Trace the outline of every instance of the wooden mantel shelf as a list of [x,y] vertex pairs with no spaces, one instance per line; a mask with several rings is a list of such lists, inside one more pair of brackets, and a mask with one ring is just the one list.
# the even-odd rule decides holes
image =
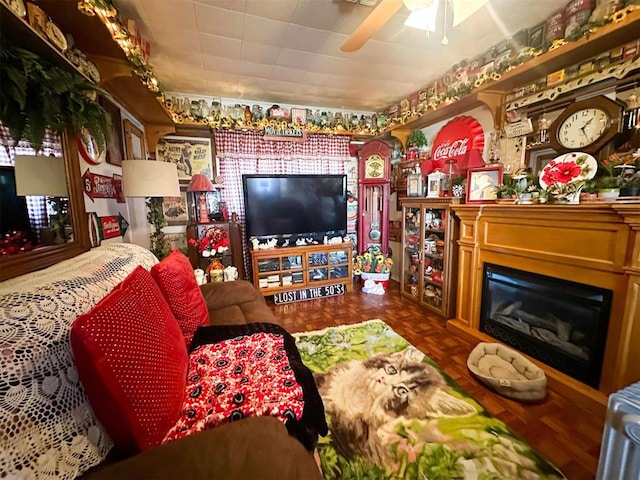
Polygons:
[[597,29],[593,34],[582,37],[574,42],[569,42],[535,57],[502,75],[500,79],[495,81],[490,81],[475,89],[468,95],[454,102],[439,105],[437,109],[428,111],[422,115],[392,129],[402,129],[417,130],[453,117],[463,112],[482,106],[486,106],[492,111],[495,125],[501,125],[501,107],[504,96],[515,88],[534,82],[551,73],[571,65],[575,65],[585,60],[637,39],[640,28],[640,9],[629,14],[622,22],[613,22]]
[[608,395],[640,379],[640,351],[637,347],[640,342],[640,202],[571,205],[518,205],[476,204],[454,205],[453,210],[460,223],[457,299],[456,318],[447,321],[447,328],[454,333],[481,341],[497,341],[480,331],[480,319],[484,264],[488,263],[606,289],[613,293],[600,381],[597,389],[588,386],[534,359],[546,372],[550,387],[573,399],[592,412],[604,414]]

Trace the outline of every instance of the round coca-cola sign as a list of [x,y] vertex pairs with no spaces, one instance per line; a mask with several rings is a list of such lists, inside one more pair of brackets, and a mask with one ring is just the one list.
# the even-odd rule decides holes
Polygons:
[[433,143],[431,157],[434,163],[438,165],[443,165],[446,160],[451,158],[460,161],[473,149],[483,152],[484,144],[484,133],[482,128],[478,121],[474,118],[469,116],[459,116],[447,123],[437,134]]

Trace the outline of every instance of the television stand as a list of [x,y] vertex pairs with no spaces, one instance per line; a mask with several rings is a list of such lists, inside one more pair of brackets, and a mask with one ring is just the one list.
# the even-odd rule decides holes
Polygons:
[[281,292],[340,284],[345,284],[346,291],[352,291],[353,287],[352,276],[352,255],[353,245],[350,241],[346,243],[295,246],[251,251],[253,272],[253,282],[256,288],[265,296]]

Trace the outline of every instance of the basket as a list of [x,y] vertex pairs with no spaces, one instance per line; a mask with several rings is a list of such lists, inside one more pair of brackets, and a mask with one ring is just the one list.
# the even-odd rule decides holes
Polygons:
[[382,284],[386,292],[388,285],[390,273],[374,273],[362,272],[360,280],[362,285],[364,286],[366,280],[372,279],[378,284]]

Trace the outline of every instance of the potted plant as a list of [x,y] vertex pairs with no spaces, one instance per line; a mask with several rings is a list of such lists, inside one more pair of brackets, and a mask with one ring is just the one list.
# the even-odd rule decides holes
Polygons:
[[412,159],[416,157],[416,151],[425,151],[428,143],[425,135],[422,130],[413,130],[407,139],[408,153],[408,158]]
[[597,199],[597,194],[599,189],[597,181],[594,179],[586,181],[582,190],[580,197],[580,201],[593,201]]
[[52,65],[35,53],[18,47],[7,47],[3,46],[0,57],[0,121],[8,128],[12,138],[16,141],[26,139],[36,151],[40,149],[47,128],[57,135],[67,131],[77,134],[85,127],[96,142],[100,151],[104,150],[108,139],[109,126],[109,118],[104,108],[95,101],[97,93],[106,94],[105,91],[81,75]]
[[517,193],[517,182],[510,173],[503,176],[503,182],[495,186],[494,190],[498,199],[505,200],[511,200],[515,201]]
[[369,278],[377,281],[388,281],[393,263],[392,259],[382,252],[379,246],[371,246],[363,253],[355,257],[353,267],[353,274],[361,276],[362,283]]
[[640,196],[640,172],[637,172],[632,175],[622,178],[620,182],[620,196]]
[[413,147],[420,150],[427,146],[428,143],[425,135],[422,130],[413,130],[410,134],[407,140],[407,144],[409,148]]
[[620,178],[608,175],[604,175],[597,178],[596,180],[598,188],[598,197],[603,200],[608,201],[615,201],[620,194]]

